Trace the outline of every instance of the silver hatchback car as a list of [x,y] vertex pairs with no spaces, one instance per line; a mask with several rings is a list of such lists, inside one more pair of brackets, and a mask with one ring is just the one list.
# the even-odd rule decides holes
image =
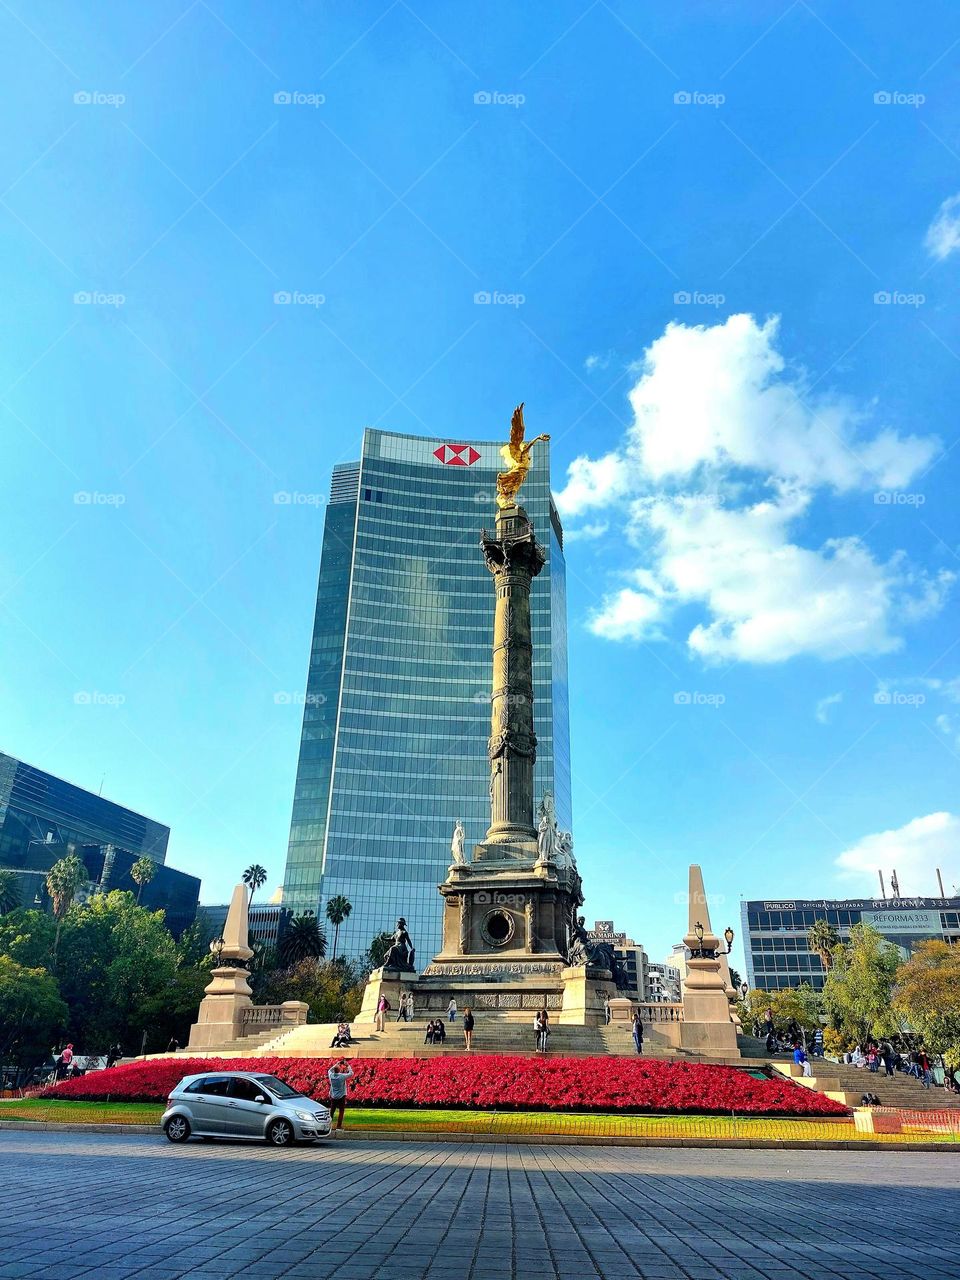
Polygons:
[[330,1136],[331,1116],[328,1107],[304,1096],[272,1075],[246,1072],[208,1072],[184,1077],[170,1093],[161,1122],[163,1132],[172,1143],[186,1142],[191,1136],[209,1138],[260,1139],[278,1147],[288,1147],[298,1140],[311,1141]]

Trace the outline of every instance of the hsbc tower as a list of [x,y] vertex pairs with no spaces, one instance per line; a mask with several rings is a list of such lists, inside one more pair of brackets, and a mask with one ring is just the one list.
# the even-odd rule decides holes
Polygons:
[[[404,916],[422,962],[439,948],[442,902],[436,887],[446,876],[454,823],[463,819],[467,850],[483,839],[489,820],[489,766],[485,748],[489,731],[493,586],[480,549],[480,528],[493,524],[496,473],[504,468],[499,441],[425,438],[367,429],[359,462],[335,466],[325,519],[318,591],[284,885],[284,904],[295,912],[314,911],[322,917],[329,897],[344,895],[353,909],[340,931],[339,954],[364,954],[373,938]],[[537,749],[535,794],[554,793],[560,828],[571,829],[565,572],[561,525],[551,496],[548,447],[537,448],[521,497],[548,559],[531,592]]]

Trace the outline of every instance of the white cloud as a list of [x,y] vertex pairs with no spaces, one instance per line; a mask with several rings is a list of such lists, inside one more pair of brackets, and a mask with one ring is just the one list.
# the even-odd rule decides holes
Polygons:
[[609,531],[609,521],[600,521],[591,524],[587,524],[565,532],[564,536],[565,542],[581,540],[596,540]]
[[817,701],[815,711],[815,717],[818,722],[822,724],[826,724],[830,722],[830,708],[842,702],[843,698],[843,692],[838,692],[824,697]]
[[896,869],[901,892],[905,896],[939,896],[935,870],[940,867],[947,892],[960,880],[960,817],[947,812],[937,812],[912,820],[900,828],[867,835],[835,859],[843,879],[860,879],[866,888],[877,884],[877,869],[883,870],[889,884],[889,872]]
[[708,615],[688,634],[688,646],[705,658],[774,662],[805,654],[829,659],[858,654],[890,652],[900,647],[899,625],[936,613],[954,576],[946,572],[933,577],[910,567],[901,553],[879,562],[859,536],[835,537],[818,546],[800,546],[798,535],[816,489],[840,491],[901,487],[935,455],[936,442],[883,429],[867,434],[868,409],[838,395],[813,396],[803,373],[788,368],[776,345],[778,322],[739,314],[713,326],[670,325],[645,353],[630,398],[635,418],[620,447],[595,460],[582,456],[572,463],[558,502],[567,518],[600,507],[623,515],[629,539],[641,550],[650,581],[608,595],[589,623],[596,633],[612,639],[636,639],[667,618],[672,604],[701,604]]
[[814,393],[804,372],[789,368],[776,346],[780,319],[774,316],[761,325],[750,315],[740,313],[715,326],[671,324],[647,350],[637,368],[640,376],[628,396],[635,416],[620,450],[595,461],[582,457],[572,463],[568,485],[557,497],[565,514],[574,515],[591,505],[603,504],[633,484],[682,481],[709,470],[743,468],[792,483],[844,490],[899,488],[932,459],[937,449],[935,440],[900,435],[885,426],[870,437],[865,432],[869,409],[835,393]]
[[925,238],[925,246],[930,254],[937,260],[943,260],[960,248],[960,193],[943,200],[927,232]]
[[611,362],[611,352],[599,354],[592,354],[587,357],[584,362],[584,368],[589,372],[599,369],[603,370],[608,368]]
[[597,635],[613,639],[643,639],[655,633],[663,611],[661,601],[651,594],[631,588],[624,588],[605,598],[601,607],[590,619],[589,628]]
[[938,730],[947,736],[953,733],[953,723],[948,715],[944,714],[939,714],[935,720],[935,724]]

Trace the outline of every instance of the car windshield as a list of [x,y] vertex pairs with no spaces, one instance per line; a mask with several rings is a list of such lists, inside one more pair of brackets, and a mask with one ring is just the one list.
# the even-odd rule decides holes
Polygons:
[[293,1089],[287,1084],[272,1076],[265,1075],[255,1077],[256,1082],[265,1087],[276,1097],[282,1099],[287,1099],[302,1096],[297,1090]]

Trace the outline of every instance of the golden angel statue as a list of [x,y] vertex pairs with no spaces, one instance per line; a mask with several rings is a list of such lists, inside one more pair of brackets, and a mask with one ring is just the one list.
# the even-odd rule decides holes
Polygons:
[[548,434],[542,434],[526,443],[524,439],[525,428],[523,414],[524,406],[522,402],[514,411],[511,422],[510,441],[499,450],[508,465],[508,470],[497,475],[496,500],[498,507],[505,508],[515,505],[517,496],[531,466],[530,453],[534,445],[540,441],[548,442],[550,438]]

